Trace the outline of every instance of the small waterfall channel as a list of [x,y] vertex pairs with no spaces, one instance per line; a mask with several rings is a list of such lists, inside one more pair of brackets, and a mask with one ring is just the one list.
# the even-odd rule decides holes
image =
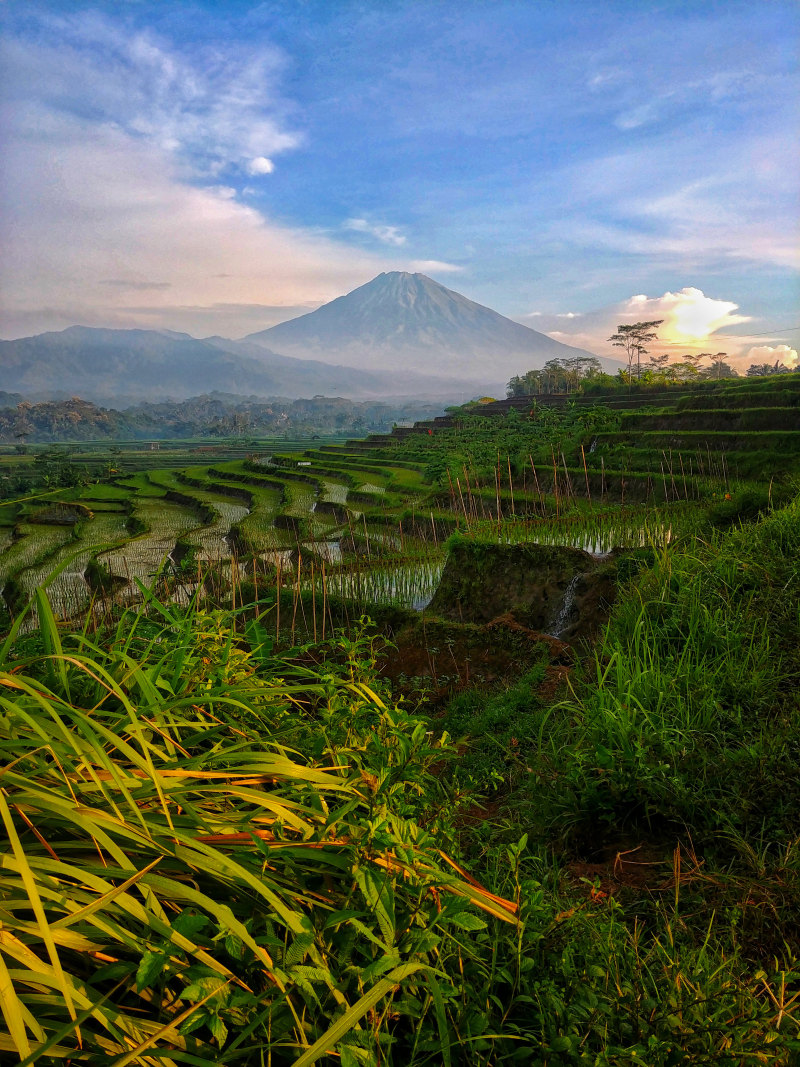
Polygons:
[[581,572],[573,576],[565,590],[561,601],[548,631],[549,636],[559,639],[568,627],[575,603],[577,587],[585,575]]

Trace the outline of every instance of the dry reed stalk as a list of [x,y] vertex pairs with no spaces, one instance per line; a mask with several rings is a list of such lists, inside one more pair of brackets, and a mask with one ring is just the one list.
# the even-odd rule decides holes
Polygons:
[[[279,554],[277,564],[276,589],[276,645],[279,641],[280,627],[280,606],[281,590],[282,568],[282,556]],[[254,579],[256,572],[256,562],[254,558],[253,564],[254,570]],[[256,594],[256,603],[258,599]]]
[[685,471],[682,458],[682,454],[679,453],[679,457],[681,469],[683,483],[684,489],[684,495],[685,501],[689,499],[688,495],[688,491]]
[[574,489],[570,479],[563,450],[560,453],[564,470],[568,497],[570,496],[575,497]]
[[316,594],[314,568],[314,562],[312,557],[311,566],[311,582],[312,604],[313,637],[315,645],[317,641],[316,608]]
[[500,489],[499,466],[499,454],[498,452],[497,465],[494,472],[495,478],[496,502],[496,516],[498,524],[498,535],[499,533],[499,526],[501,518]]
[[554,450],[551,445],[551,454],[553,466],[553,490],[555,498],[556,508],[556,520],[559,516],[559,495],[558,477],[556,460]]
[[583,444],[581,442],[581,451],[584,469],[586,486],[587,497],[591,504],[591,495],[588,476],[588,472],[584,448]]

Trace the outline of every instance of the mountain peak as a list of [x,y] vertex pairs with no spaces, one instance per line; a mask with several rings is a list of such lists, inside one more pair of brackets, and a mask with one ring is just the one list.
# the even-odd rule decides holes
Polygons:
[[419,273],[394,271],[381,273],[363,285],[312,312],[249,336],[246,340],[268,346],[285,354],[371,369],[401,367],[405,370],[452,376],[465,383],[503,386],[510,376],[540,367],[549,359],[592,355],[523,326]]

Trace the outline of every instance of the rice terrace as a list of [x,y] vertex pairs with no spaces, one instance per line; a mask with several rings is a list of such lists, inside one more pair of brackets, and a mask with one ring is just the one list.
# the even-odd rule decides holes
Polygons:
[[800,347],[797,159],[800,11],[797,1],[556,0],[4,0],[0,23],[0,835],[0,1067],[800,1067]]
[[792,1064],[800,1055],[800,903],[798,637],[800,590],[800,375],[530,396],[467,406],[416,426],[344,441],[221,443],[211,452],[166,444],[152,454],[121,449],[72,486],[8,495],[1,507],[3,818],[10,842],[3,866],[4,1051],[26,1063],[291,1063]]

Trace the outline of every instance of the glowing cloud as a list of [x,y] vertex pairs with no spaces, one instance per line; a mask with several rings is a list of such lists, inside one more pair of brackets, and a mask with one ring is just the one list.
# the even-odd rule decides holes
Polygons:
[[636,321],[663,319],[663,325],[659,330],[659,338],[663,343],[683,345],[702,342],[721,329],[750,321],[751,317],[733,314],[739,307],[735,303],[706,296],[701,290],[693,287],[687,287],[677,292],[668,292],[657,298],[651,298],[644,295],[633,296],[621,307],[621,312]]

